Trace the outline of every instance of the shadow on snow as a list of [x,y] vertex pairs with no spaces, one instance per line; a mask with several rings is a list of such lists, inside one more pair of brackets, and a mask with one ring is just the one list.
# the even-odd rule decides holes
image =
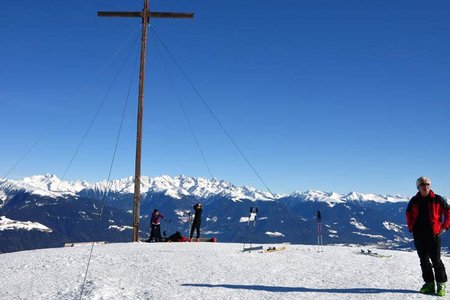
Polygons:
[[418,293],[414,290],[400,289],[391,289],[369,288],[344,288],[340,289],[336,288],[327,288],[323,289],[317,288],[291,287],[274,286],[254,285],[244,285],[222,284],[183,284],[182,286],[198,287],[217,288],[242,289],[273,292],[309,292],[326,293],[349,294],[371,294],[392,293],[405,294]]

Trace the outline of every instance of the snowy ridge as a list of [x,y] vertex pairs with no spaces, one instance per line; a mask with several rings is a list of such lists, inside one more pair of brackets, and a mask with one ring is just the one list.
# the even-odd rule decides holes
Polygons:
[[[408,201],[409,197],[401,196],[368,194],[353,192],[346,194],[340,194],[333,192],[325,192],[314,190],[309,190],[305,192],[295,192],[289,195],[276,194],[274,199],[270,193],[261,191],[249,186],[238,187],[226,181],[214,178],[210,180],[205,178],[180,175],[173,177],[164,175],[157,177],[142,176],[141,181],[141,193],[159,192],[176,199],[181,199],[187,196],[198,198],[209,198],[217,195],[229,198],[234,201],[240,201],[241,199],[273,201],[285,197],[291,197],[300,201],[325,202],[331,207],[339,203],[356,202],[363,202],[392,203]],[[113,180],[109,182],[105,180],[93,183],[80,180],[70,182],[61,180],[54,175],[46,174],[27,177],[20,180],[0,179],[0,208],[7,200],[9,195],[14,192],[21,191],[52,197],[62,197],[69,195],[77,195],[81,192],[92,192],[99,195],[108,194],[132,194],[134,190],[134,177]]]
[[6,201],[9,195],[19,191],[26,192],[43,196],[56,197],[66,194],[74,195],[85,187],[76,182],[72,183],[66,181],[62,181],[54,175],[48,174],[43,175],[38,175],[30,177],[26,177],[21,180],[0,179],[0,200],[3,194]]
[[357,202],[363,202],[370,201],[380,203],[386,203],[407,202],[409,199],[409,197],[397,195],[396,196],[388,195],[387,196],[371,194],[365,194],[361,193],[353,192],[346,194],[340,194],[333,192],[325,192],[313,190],[309,190],[305,192],[293,192],[290,196],[294,198],[298,198],[300,201],[323,202],[327,203],[331,207],[335,205],[340,203]]
[[158,192],[162,192],[174,198],[180,199],[185,196],[193,196],[199,198],[208,198],[212,196],[219,195],[226,196],[235,201],[242,199],[257,200],[273,200],[272,195],[266,192],[257,191],[256,189],[246,186],[238,187],[228,182],[214,178],[210,180],[205,178],[180,176],[172,177],[164,175],[160,177],[144,177],[142,181],[143,182],[144,192],[154,191]]
[[398,233],[401,232],[402,232],[402,226],[400,225],[398,225],[394,223],[386,221],[385,222],[384,220],[383,225],[387,230],[391,230]]
[[51,229],[46,226],[36,222],[26,221],[27,222],[21,221],[12,220],[4,216],[0,216],[0,231],[11,230],[26,230],[28,231],[35,230],[43,232],[52,232],[52,229]]
[[[199,198],[208,198],[217,195],[226,196],[234,201],[238,201],[242,199],[248,199],[253,201],[260,200],[273,200],[271,193],[259,191],[254,188],[246,186],[238,187],[228,182],[214,178],[210,180],[204,178],[180,176],[172,177],[164,175],[159,177],[151,177],[143,176],[141,179],[141,193],[144,194],[150,192],[160,192],[177,199],[181,199],[187,196],[191,196]],[[129,177],[108,182],[105,180],[99,182],[91,183],[81,180],[69,182],[70,181],[63,181],[54,175],[49,174],[26,177],[20,180],[0,179],[0,208],[7,199],[9,194],[19,191],[27,192],[44,196],[55,197],[67,195],[76,195],[82,192],[93,192],[97,194],[113,193],[116,194],[132,194],[134,191],[134,177]]]

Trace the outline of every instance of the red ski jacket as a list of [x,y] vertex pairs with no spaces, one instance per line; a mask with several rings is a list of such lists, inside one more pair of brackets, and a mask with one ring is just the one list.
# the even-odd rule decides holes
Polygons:
[[[428,203],[429,218],[433,232],[436,235],[443,229],[447,230],[450,226],[450,209],[445,199],[431,191],[428,196],[424,198],[419,192],[411,199],[408,205],[406,212],[406,217],[408,229],[411,232],[413,232],[414,226],[417,220],[419,213],[419,201],[427,201]],[[444,215],[444,220],[442,220],[442,215]]]

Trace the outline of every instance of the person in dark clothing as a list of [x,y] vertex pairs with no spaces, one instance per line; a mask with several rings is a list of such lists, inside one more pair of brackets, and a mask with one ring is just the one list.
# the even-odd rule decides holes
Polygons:
[[150,236],[148,241],[151,242],[153,241],[158,242],[162,241],[161,233],[160,228],[160,222],[161,218],[164,219],[164,216],[156,209],[154,209],[153,214],[152,212],[150,227],[151,225]]
[[416,185],[419,192],[409,201],[406,212],[408,230],[413,233],[414,242],[420,261],[423,279],[425,283],[419,291],[424,294],[433,294],[436,292],[435,285],[435,280],[437,283],[437,293],[440,297],[445,295],[447,278],[445,267],[441,259],[441,236],[450,226],[450,210],[449,206],[444,198],[434,193],[430,188],[431,181],[428,177],[422,176],[416,180]]
[[201,203],[198,203],[193,206],[193,207],[195,211],[195,215],[193,220],[190,233],[190,237],[189,241],[192,241],[194,231],[196,231],[196,241],[198,242],[200,238],[200,233],[201,219],[202,211],[203,211]]

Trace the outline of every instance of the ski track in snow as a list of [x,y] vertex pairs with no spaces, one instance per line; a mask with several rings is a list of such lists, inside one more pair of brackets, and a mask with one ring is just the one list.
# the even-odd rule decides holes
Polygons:
[[[391,257],[380,258],[359,254],[361,247],[333,246],[324,246],[324,252],[317,252],[313,245],[287,245],[287,250],[272,253],[242,252],[242,244],[208,243],[116,243],[116,244],[95,245],[82,299],[315,299],[362,299],[433,299],[416,292],[422,284],[418,257],[415,252],[409,252],[371,249],[374,251]],[[79,299],[91,245],[74,247],[47,249],[1,254],[2,278],[0,285],[0,299]],[[443,257],[444,264],[450,267],[450,257]]]

